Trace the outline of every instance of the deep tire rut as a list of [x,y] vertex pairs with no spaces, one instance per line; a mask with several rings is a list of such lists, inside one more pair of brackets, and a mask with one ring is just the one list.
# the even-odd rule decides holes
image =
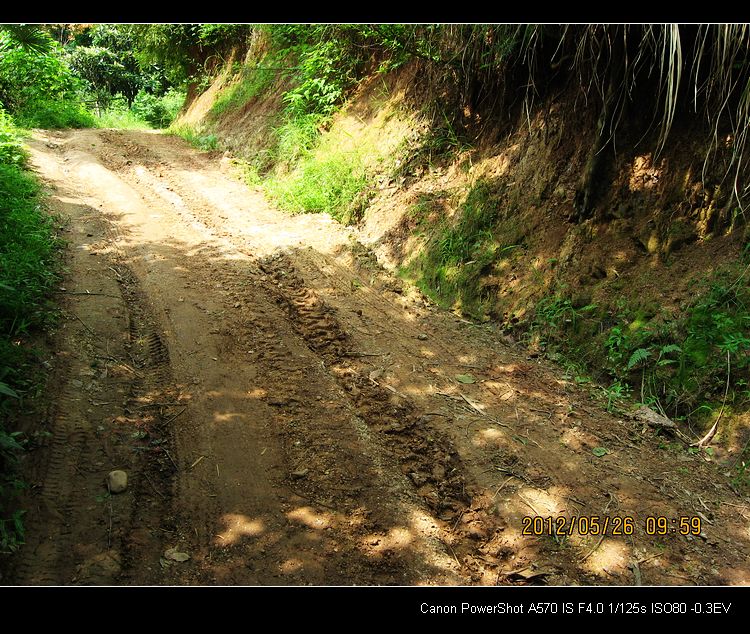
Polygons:
[[[69,319],[65,333],[58,337],[59,355],[66,359],[50,382],[61,395],[43,425],[51,434],[40,465],[45,470],[36,510],[29,519],[29,537],[15,574],[18,584],[47,585],[93,585],[143,582],[144,545],[169,521],[171,510],[171,480],[174,473],[165,453],[174,446],[169,429],[162,426],[166,412],[147,402],[169,400],[170,382],[169,355],[147,312],[134,276],[123,264],[108,256],[108,263],[118,279],[109,290],[119,290],[119,301],[103,300],[121,317],[115,322],[123,327],[119,332],[110,324],[93,328],[78,317],[71,317],[84,308],[71,299],[66,308]],[[128,493],[116,496],[109,493],[104,482],[107,471],[125,467],[130,475]],[[119,399],[101,402],[100,394]]]
[[[358,416],[377,437],[377,442],[383,447],[393,466],[408,479],[414,491],[436,517],[455,527],[456,521],[472,507],[472,487],[469,483],[458,453],[449,438],[430,423],[430,418],[419,411],[406,396],[382,386],[369,376],[365,365],[356,361],[363,352],[352,350],[348,336],[336,319],[335,310],[320,299],[316,292],[305,286],[288,255],[276,254],[261,261],[260,267],[271,279],[266,285],[267,293],[283,306],[293,326],[315,353],[321,356],[329,373],[350,397]],[[490,520],[485,517],[484,522],[489,530]],[[463,536],[459,528],[458,537]]]

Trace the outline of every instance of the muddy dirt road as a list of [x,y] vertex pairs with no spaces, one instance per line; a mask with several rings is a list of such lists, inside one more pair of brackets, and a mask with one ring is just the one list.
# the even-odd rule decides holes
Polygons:
[[[735,491],[716,465],[671,447],[675,441],[636,420],[612,417],[560,372],[528,357],[487,326],[475,326],[438,310],[380,268],[351,230],[322,215],[290,216],[270,208],[261,195],[234,180],[218,157],[190,149],[179,139],[148,132],[89,130],[36,134],[31,144],[35,168],[49,187],[52,210],[67,220],[68,271],[60,292],[64,319],[56,333],[45,419],[36,422],[50,434],[28,458],[27,544],[15,559],[9,581],[18,584],[272,584],[276,585],[421,584],[750,584],[750,502]],[[678,527],[679,518],[701,518],[700,535],[648,535],[659,516]],[[130,479],[126,492],[109,495],[104,479],[111,469],[125,469]],[[523,518],[582,518],[567,536],[547,522]]]

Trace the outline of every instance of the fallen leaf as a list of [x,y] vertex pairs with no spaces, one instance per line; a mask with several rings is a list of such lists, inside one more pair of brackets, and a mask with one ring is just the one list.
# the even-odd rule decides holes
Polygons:
[[541,577],[549,576],[556,571],[552,568],[541,568],[535,569],[532,567],[526,567],[524,568],[515,570],[504,573],[504,576],[508,578],[513,578],[526,580],[530,580]]
[[184,562],[190,559],[190,555],[189,554],[177,551],[176,546],[175,548],[171,548],[165,551],[164,556],[166,559],[179,562]]

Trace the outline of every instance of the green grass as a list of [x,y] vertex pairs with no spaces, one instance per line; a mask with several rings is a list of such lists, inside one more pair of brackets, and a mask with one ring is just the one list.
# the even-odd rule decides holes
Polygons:
[[46,309],[43,300],[55,280],[54,265],[57,248],[52,221],[41,209],[38,186],[34,178],[15,165],[0,164],[0,268],[0,334],[9,337],[14,337],[44,323]]
[[300,160],[292,172],[282,176],[271,177],[265,184],[266,191],[274,202],[285,209],[294,212],[325,212],[343,222],[350,222],[357,214],[357,210],[353,206],[368,183],[368,176],[361,156],[357,152],[329,151],[310,155]]
[[[414,259],[401,269],[401,275],[416,285],[442,307],[456,309],[474,318],[484,318],[490,306],[490,297],[480,284],[482,276],[501,260],[510,256],[520,246],[518,234],[500,220],[498,213],[498,204],[490,184],[481,180],[471,188],[464,203],[459,207],[454,218],[442,220],[424,249]],[[429,214],[429,200],[423,198],[418,201],[409,213],[412,217],[422,218]]]
[[217,117],[231,110],[242,108],[253,98],[265,92],[275,80],[277,73],[276,69],[267,69],[260,66],[266,61],[262,60],[255,66],[244,66],[235,80],[227,89],[223,91],[211,107],[210,114]]
[[217,134],[207,132],[201,128],[197,128],[186,124],[171,125],[166,131],[167,134],[178,136],[184,139],[197,148],[206,151],[210,151],[218,149],[219,145]]
[[363,203],[363,195],[369,183],[369,172],[366,159],[373,157],[374,149],[363,143],[352,149],[344,137],[335,133],[320,134],[328,122],[328,118],[319,114],[291,114],[275,131],[276,142],[274,146],[261,160],[271,168],[261,177],[263,167],[253,163],[248,168],[246,180],[253,184],[261,182],[267,194],[278,206],[293,213],[324,212],[342,222],[350,222],[359,216]]
[[18,405],[35,384],[33,357],[26,344],[29,335],[50,323],[52,312],[48,299],[50,291],[57,278],[57,256],[59,245],[52,219],[43,211],[38,182],[23,168],[25,153],[21,145],[20,132],[9,117],[0,110],[0,552],[13,552],[23,541],[22,511],[11,509],[12,496],[25,485],[16,475],[17,457],[22,448],[16,433],[9,431]]
[[94,113],[95,127],[100,128],[135,129],[149,129],[153,126],[148,122],[129,109],[111,108],[99,114]]
[[616,401],[629,395],[666,413],[675,420],[690,421],[699,429],[715,419],[722,406],[726,406],[726,415],[747,410],[750,405],[750,290],[743,280],[744,273],[742,265],[733,265],[718,271],[694,288],[694,297],[675,314],[664,312],[646,302],[620,299],[609,305],[579,305],[562,291],[539,299],[533,316],[524,326],[528,340],[541,344],[551,357],[575,362],[591,372],[595,380],[610,387],[603,390],[610,409]]
[[185,93],[175,90],[171,90],[159,97],[145,93],[139,93],[131,108],[123,98],[119,97],[113,100],[107,109],[99,113],[94,113],[94,127],[103,128],[132,129],[144,129],[163,128],[169,126],[176,117],[185,100]]
[[19,112],[15,114],[15,120],[18,125],[25,128],[57,129],[68,128],[80,128],[93,127],[96,119],[80,102],[72,101],[45,99],[38,99],[28,104]]

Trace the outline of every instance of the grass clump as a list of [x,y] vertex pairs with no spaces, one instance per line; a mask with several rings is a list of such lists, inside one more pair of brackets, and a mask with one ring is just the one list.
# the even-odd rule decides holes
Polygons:
[[365,159],[369,150],[363,147],[348,149],[340,144],[340,139],[330,136],[318,143],[318,125],[321,119],[315,115],[307,115],[281,127],[277,132],[279,140],[277,147],[277,170],[265,180],[265,189],[275,203],[283,208],[296,213],[305,212],[325,212],[342,222],[351,222],[359,213],[358,204],[369,181]]
[[[445,218],[441,222],[442,226],[432,233],[432,237],[421,253],[402,269],[401,275],[415,284],[443,308],[453,308],[475,318],[484,318],[489,308],[490,298],[480,283],[482,276],[499,261],[510,256],[517,247],[517,235],[502,232],[502,223],[498,215],[498,203],[490,183],[480,180],[470,190],[465,201],[456,212],[456,219]],[[422,218],[426,213],[425,200],[420,200],[411,212],[413,216]]]
[[212,106],[210,112],[212,116],[217,117],[229,111],[241,108],[247,104],[250,100],[266,91],[275,80],[277,71],[271,68],[265,68],[260,64],[271,63],[266,60],[262,60],[253,66],[243,66],[229,88],[222,92]]
[[171,125],[166,131],[169,134],[181,137],[197,148],[206,151],[210,151],[217,150],[219,146],[218,137],[216,134],[206,132],[202,127],[194,127],[188,124]]
[[167,128],[174,121],[185,100],[185,93],[177,90],[171,90],[159,97],[146,92],[140,92],[134,100],[132,106],[128,106],[126,100],[121,97],[113,98],[106,109],[94,114],[94,126],[99,128],[140,129]]
[[70,128],[86,128],[95,126],[95,117],[81,102],[69,100],[40,99],[29,103],[21,110],[15,114],[15,121],[21,126],[25,128],[57,129]]
[[620,299],[613,305],[581,304],[562,292],[542,298],[537,304],[533,316],[527,324],[527,339],[537,344],[553,358],[576,363],[589,371],[596,380],[610,388],[602,388],[610,406],[614,401],[631,395],[675,420],[701,428],[711,425],[723,406],[728,411],[746,411],[750,403],[750,288],[743,282],[746,272],[736,264],[713,274],[711,278],[697,284],[694,298],[674,314]]
[[109,108],[98,113],[94,113],[95,127],[100,128],[133,129],[148,129],[152,127],[150,123],[137,114],[125,104],[124,100],[113,103]]

